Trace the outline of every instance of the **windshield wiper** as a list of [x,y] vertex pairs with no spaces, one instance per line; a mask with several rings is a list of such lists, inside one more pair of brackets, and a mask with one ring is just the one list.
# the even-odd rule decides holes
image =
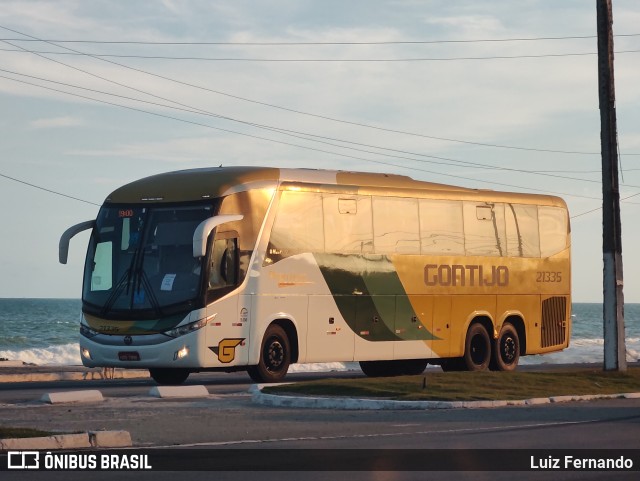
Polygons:
[[108,311],[112,308],[116,301],[119,297],[126,284],[128,292],[128,288],[131,284],[132,270],[137,252],[132,257],[131,263],[122,276],[118,281],[115,286],[115,287],[105,303],[101,311],[101,315],[105,316]]
[[[133,274],[133,283],[137,286],[133,289],[139,293],[141,285],[143,286],[145,295],[148,294],[151,305],[157,316],[158,317],[163,317],[162,309],[159,302],[156,297],[150,282],[144,268],[144,260],[146,252],[145,252],[144,247],[136,268]],[[135,292],[131,294],[135,297]]]
[[130,269],[127,269],[121,278],[116,285],[113,291],[108,298],[101,310],[101,315],[105,315],[112,307],[115,302],[118,298],[125,285],[129,286],[128,276],[129,278]]

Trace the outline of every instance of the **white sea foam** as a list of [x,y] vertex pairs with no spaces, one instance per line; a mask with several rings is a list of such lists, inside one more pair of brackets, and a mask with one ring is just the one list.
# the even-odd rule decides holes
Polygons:
[[[540,355],[523,356],[519,362],[524,365],[547,364],[603,363],[603,355],[604,343],[603,339],[576,339],[571,341],[570,347],[563,351]],[[0,358],[17,360],[38,365],[82,365],[77,342],[63,345],[52,346],[45,348],[34,348],[22,350],[0,350]],[[326,363],[294,364],[290,367],[290,372],[324,372],[352,370],[360,370],[357,362],[330,362]],[[635,362],[640,361],[640,338],[626,338],[627,362]]]
[[71,343],[69,344],[52,346],[45,348],[34,348],[22,350],[10,350],[0,351],[0,358],[4,358],[12,360],[19,360],[28,363],[39,365],[82,365],[78,343]]
[[295,373],[306,372],[327,372],[336,371],[355,370],[359,370],[359,367],[357,363],[331,362],[326,363],[318,363],[298,364],[294,364],[290,366],[289,372]]

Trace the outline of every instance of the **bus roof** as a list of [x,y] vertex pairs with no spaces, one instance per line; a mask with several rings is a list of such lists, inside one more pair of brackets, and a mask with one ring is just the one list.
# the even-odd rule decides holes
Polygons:
[[239,166],[192,169],[164,173],[140,179],[116,189],[106,199],[105,203],[185,202],[226,196],[232,193],[259,188],[274,188],[280,185],[287,186],[291,188],[321,186],[330,190],[348,191],[352,193],[388,191],[389,194],[404,191],[410,195],[428,192],[437,196],[502,200],[507,200],[565,206],[564,201],[558,197],[542,195],[503,192],[481,189],[473,189],[450,185],[415,180],[407,176],[392,174],[312,169],[300,169]]

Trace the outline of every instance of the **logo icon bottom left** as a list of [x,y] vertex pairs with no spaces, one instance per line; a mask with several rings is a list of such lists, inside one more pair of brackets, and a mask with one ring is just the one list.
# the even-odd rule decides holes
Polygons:
[[8,451],[8,469],[39,469],[39,459],[40,453],[36,451]]

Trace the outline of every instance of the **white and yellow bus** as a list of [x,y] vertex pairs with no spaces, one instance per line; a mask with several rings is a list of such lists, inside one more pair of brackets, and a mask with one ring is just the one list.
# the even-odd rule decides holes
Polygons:
[[258,382],[280,381],[292,363],[358,361],[367,376],[421,373],[428,363],[441,365],[443,370],[513,370],[522,356],[566,349],[570,336],[570,228],[566,204],[558,197],[478,190],[418,181],[404,176],[354,172],[246,167],[186,170],[152,176],[121,187],[107,197],[96,219],[67,229],[60,241],[60,261],[65,264],[71,237],[84,229],[92,229],[84,273],[80,346],[83,364],[92,367],[148,368],[157,383],[181,383],[193,372],[212,370],[245,370]]

